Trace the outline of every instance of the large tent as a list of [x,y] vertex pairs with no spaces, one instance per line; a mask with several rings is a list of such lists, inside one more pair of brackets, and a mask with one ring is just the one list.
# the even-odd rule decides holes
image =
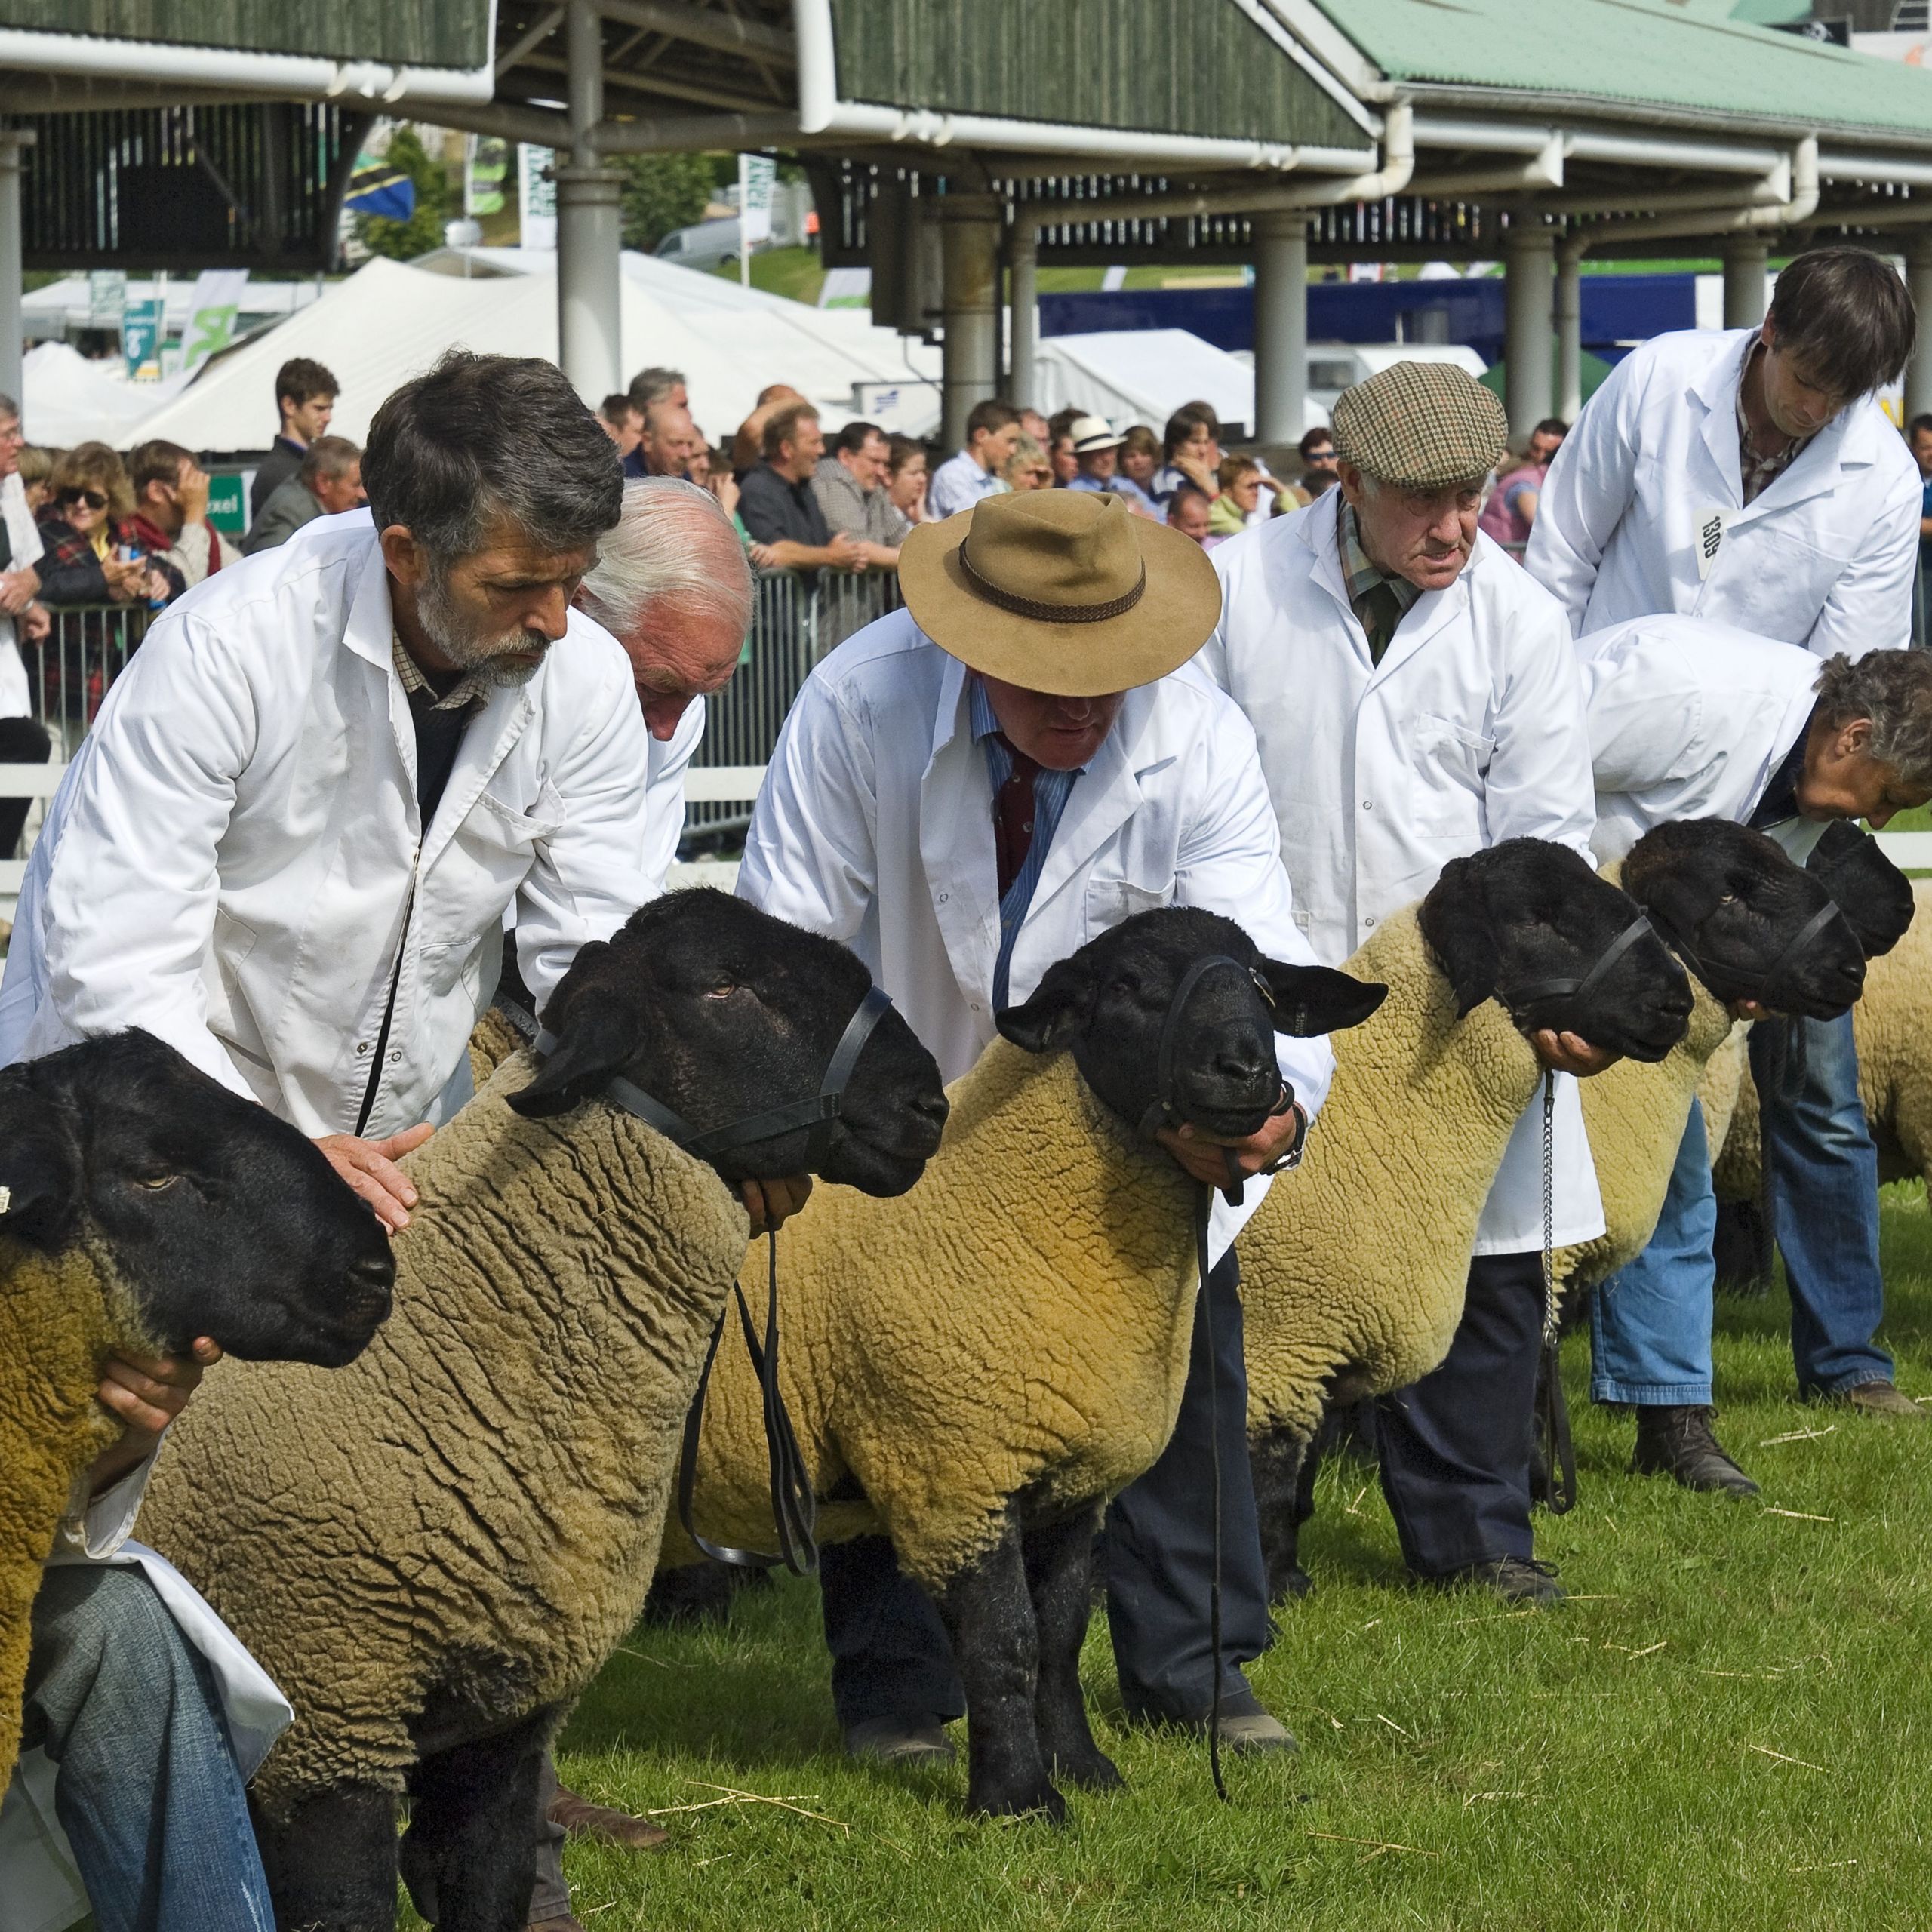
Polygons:
[[[284,360],[300,355],[322,361],[341,381],[333,429],[360,442],[383,398],[451,347],[555,359],[558,347],[555,276],[541,257],[525,254],[512,272],[465,277],[376,259],[276,326],[211,361],[184,389],[134,415],[122,399],[142,393],[118,384],[101,388],[98,419],[91,420],[72,368],[59,361],[60,392],[38,388],[37,362],[26,371],[27,433],[48,441],[95,435],[122,445],[155,435],[201,451],[238,452],[266,448],[274,430],[273,377]],[[856,385],[892,384],[903,399],[893,426],[918,433],[937,420],[937,353],[856,316],[740,290],[717,278],[633,255],[626,257],[621,335],[625,371],[665,364],[686,373],[694,417],[714,441],[728,436],[768,383],[786,382],[812,398],[831,427],[854,414]]]

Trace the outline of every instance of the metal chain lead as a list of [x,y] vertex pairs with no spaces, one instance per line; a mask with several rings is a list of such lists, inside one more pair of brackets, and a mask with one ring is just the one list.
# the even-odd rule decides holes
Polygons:
[[1542,1151],[1542,1263],[1544,1294],[1543,1342],[1546,1349],[1555,1346],[1560,1327],[1560,1303],[1555,1277],[1553,1250],[1553,1127],[1555,1100],[1554,1071],[1546,1069],[1543,1082]]

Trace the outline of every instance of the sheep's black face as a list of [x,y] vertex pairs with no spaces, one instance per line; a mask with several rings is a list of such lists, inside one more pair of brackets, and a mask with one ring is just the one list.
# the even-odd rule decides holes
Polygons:
[[[786,924],[723,892],[688,890],[665,895],[638,910],[611,942],[583,946],[542,1016],[558,1044],[532,1081],[511,1100],[517,1112],[536,1118],[563,1112],[598,1093],[620,1073],[703,1132],[817,1094],[839,1039],[872,983],[864,965],[844,946]],[[825,1178],[886,1197],[909,1189],[937,1147],[948,1109],[936,1063],[897,1011],[886,1011],[867,1038],[847,1084],[820,1172]],[[721,1152],[711,1163],[726,1180],[779,1177],[804,1170],[808,1135],[802,1128]]]
[[1869,959],[1890,952],[1911,925],[1916,906],[1912,886],[1904,872],[1884,854],[1876,840],[1851,822],[1841,820],[1829,826],[1808,858],[1805,869],[1821,881],[1842,911]]
[[[1050,968],[1029,1000],[997,1016],[1002,1035],[1032,1052],[1068,1048],[1091,1088],[1121,1119],[1137,1128],[1158,1101],[1170,1102],[1174,1117],[1221,1138],[1240,1138],[1257,1131],[1284,1099],[1273,1033],[1318,1035],[1360,1023],[1378,1008],[1387,989],[1325,968],[1291,965],[1266,958],[1235,922],[1197,909],[1152,910],[1128,919]],[[1225,954],[1247,969],[1216,968],[1197,980],[1173,1027],[1171,1092],[1161,1092],[1159,1046],[1180,982],[1198,958]]]
[[1578,854],[1546,841],[1519,838],[1447,863],[1418,915],[1421,934],[1454,987],[1460,1013],[1466,1014],[1486,998],[1497,997],[1526,1033],[1545,1028],[1572,1032],[1595,1045],[1641,1061],[1659,1061],[1684,1035],[1694,1004],[1686,974],[1661,940],[1647,933],[1624,949],[1589,989],[1555,994],[1535,991],[1540,982],[1583,981],[1639,915],[1634,900],[1598,877]]
[[57,1252],[91,1233],[103,1242],[149,1333],[177,1353],[205,1334],[242,1358],[291,1360],[334,1367],[355,1358],[389,1312],[395,1269],[382,1226],[306,1137],[257,1105],[232,1094],[154,1037],[137,1030],[91,1041],[0,1072],[0,1181],[10,1196],[0,1228],[39,1251]]
[[1847,1011],[1862,992],[1866,961],[1858,937],[1844,918],[1835,916],[1793,951],[1809,921],[1834,903],[1824,880],[1796,865],[1776,843],[1762,833],[1725,820],[1675,821],[1654,829],[1634,845],[1624,864],[1624,886],[1666,932],[1684,944],[1688,963],[1719,1000],[1757,999],[1781,1014],[1829,1019]]

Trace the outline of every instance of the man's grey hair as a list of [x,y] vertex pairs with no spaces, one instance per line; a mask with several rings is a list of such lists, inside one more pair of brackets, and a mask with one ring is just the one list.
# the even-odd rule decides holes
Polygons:
[[298,472],[302,482],[311,486],[319,479],[338,480],[362,460],[362,450],[350,439],[326,435],[314,440],[306,451]]
[[735,527],[712,494],[681,478],[654,477],[626,481],[619,519],[601,540],[596,561],[581,586],[589,614],[621,640],[628,638],[663,612],[689,619],[714,620],[742,639],[751,629],[754,593],[750,571]]
[[1909,649],[1881,649],[1854,660],[1842,652],[1826,660],[1817,681],[1817,711],[1830,726],[1840,727],[1860,718],[1871,721],[1869,755],[1895,771],[1906,784],[1915,788],[1932,786],[1932,653]]

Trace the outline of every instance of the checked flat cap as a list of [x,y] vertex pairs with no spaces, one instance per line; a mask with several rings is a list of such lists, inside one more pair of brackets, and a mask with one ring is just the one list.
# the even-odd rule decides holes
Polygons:
[[1346,390],[1334,406],[1332,432],[1338,457],[1381,481],[1400,488],[1437,488],[1486,476],[1500,460],[1507,445],[1507,419],[1499,398],[1452,363],[1404,360]]

